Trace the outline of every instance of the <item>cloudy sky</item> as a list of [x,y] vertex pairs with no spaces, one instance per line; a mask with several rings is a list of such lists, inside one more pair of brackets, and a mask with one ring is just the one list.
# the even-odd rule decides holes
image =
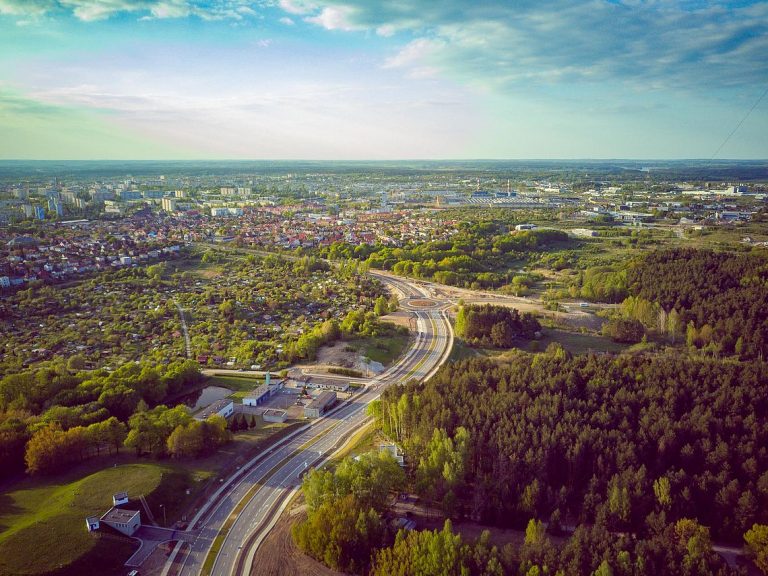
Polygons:
[[768,158],[768,96],[758,101],[768,88],[768,2],[707,2],[696,0],[389,0],[380,2],[307,0],[0,0],[0,159],[220,159],[688,158]]

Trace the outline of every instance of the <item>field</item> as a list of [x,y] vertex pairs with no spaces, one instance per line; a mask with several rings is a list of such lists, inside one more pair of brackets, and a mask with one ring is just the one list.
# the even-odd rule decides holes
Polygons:
[[386,366],[390,364],[400,356],[407,346],[410,338],[407,332],[397,332],[393,329],[385,336],[376,338],[372,337],[368,338],[360,338],[348,341],[346,345],[375,362],[378,362]]
[[60,574],[116,573],[135,545],[133,541],[123,538],[113,538],[106,534],[92,535],[86,530],[85,517],[92,515],[101,515],[111,506],[113,493],[124,490],[133,498],[143,494],[149,498],[159,490],[166,498],[166,505],[170,505],[168,488],[177,487],[180,474],[175,468],[154,463],[144,464],[133,463],[109,468],[77,478],[82,471],[53,479],[28,479],[0,496],[0,574],[7,575],[38,574],[53,572]]
[[216,374],[212,376],[206,381],[206,385],[215,386],[220,386],[228,388],[234,392],[249,392],[265,383],[264,379],[259,377],[243,375],[241,376]]
[[544,351],[549,344],[554,342],[559,344],[566,350],[574,354],[580,354],[592,352],[604,352],[617,353],[627,348],[626,345],[614,342],[608,338],[598,335],[586,333],[581,333],[555,329],[546,329],[539,340],[530,341],[520,344],[519,348],[528,352],[539,351]]

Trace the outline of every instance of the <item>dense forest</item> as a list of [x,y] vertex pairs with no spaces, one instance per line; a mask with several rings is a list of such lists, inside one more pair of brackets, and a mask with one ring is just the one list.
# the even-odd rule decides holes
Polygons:
[[651,251],[627,267],[627,283],[631,301],[624,304],[627,314],[643,322],[647,328],[673,337],[684,332],[688,345],[718,355],[736,355],[745,359],[768,357],[768,257],[753,253],[730,253],[688,249]]
[[768,365],[761,362],[744,363],[726,362],[677,355],[608,357],[591,355],[571,358],[560,349],[536,356],[518,352],[502,363],[476,359],[446,366],[424,386],[412,385],[388,389],[376,410],[382,428],[405,446],[424,496],[439,502],[450,516],[472,518],[491,525],[523,527],[530,518],[546,519],[551,525],[596,524],[610,530],[645,535],[652,526],[691,517],[710,528],[714,537],[737,542],[754,523],[768,522],[768,397],[765,393]]
[[[388,388],[371,410],[380,427],[405,447],[408,473],[407,489],[416,492],[428,506],[439,506],[447,517],[526,531],[523,543],[491,545],[489,533],[468,542],[447,523],[442,530],[392,533],[393,518],[387,507],[387,495],[406,486],[396,467],[381,455],[346,460],[334,471],[312,471],[303,482],[310,516],[294,528],[294,538],[302,549],[331,567],[359,574],[586,576],[668,574],[695,576],[736,574],[713,549],[714,541],[746,544],[762,567],[768,554],[768,426],[766,422],[768,365],[758,361],[743,363],[677,355],[570,356],[555,345],[541,355],[516,352],[501,360],[475,359],[448,365],[427,383]],[[557,545],[550,535],[570,536]]]
[[483,305],[469,305],[461,306],[457,313],[454,330],[457,336],[462,338],[471,345],[502,348],[508,348],[512,347],[516,338],[532,339],[541,328],[539,323],[532,314],[526,313],[520,314],[517,309],[500,306],[487,304]]

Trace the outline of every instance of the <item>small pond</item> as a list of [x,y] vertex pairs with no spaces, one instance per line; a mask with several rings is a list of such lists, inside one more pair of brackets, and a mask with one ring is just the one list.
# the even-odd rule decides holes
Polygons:
[[207,386],[197,391],[185,396],[181,399],[184,404],[196,411],[205,407],[220,399],[227,397],[233,392],[230,389],[219,386]]

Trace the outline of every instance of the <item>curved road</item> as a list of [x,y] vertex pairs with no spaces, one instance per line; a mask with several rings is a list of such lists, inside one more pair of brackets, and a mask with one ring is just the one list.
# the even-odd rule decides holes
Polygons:
[[[271,527],[270,521],[275,520],[280,508],[300,484],[302,473],[310,467],[322,462],[364,425],[368,419],[365,409],[368,403],[377,398],[385,387],[413,379],[422,380],[431,376],[448,357],[453,343],[452,329],[445,312],[449,302],[435,302],[431,307],[420,301],[410,307],[407,301],[431,298],[421,286],[398,279],[373,273],[377,278],[403,295],[405,307],[413,311],[417,318],[417,333],[414,345],[396,364],[369,382],[363,391],[332,411],[324,417],[301,429],[257,458],[253,465],[240,473],[242,477],[223,490],[221,497],[202,517],[193,521],[189,529],[197,534],[186,557],[180,575],[196,576],[202,573],[223,576],[250,573],[253,552]],[[220,547],[212,567],[213,554],[210,550],[215,540]],[[208,568],[203,570],[209,552]]]

